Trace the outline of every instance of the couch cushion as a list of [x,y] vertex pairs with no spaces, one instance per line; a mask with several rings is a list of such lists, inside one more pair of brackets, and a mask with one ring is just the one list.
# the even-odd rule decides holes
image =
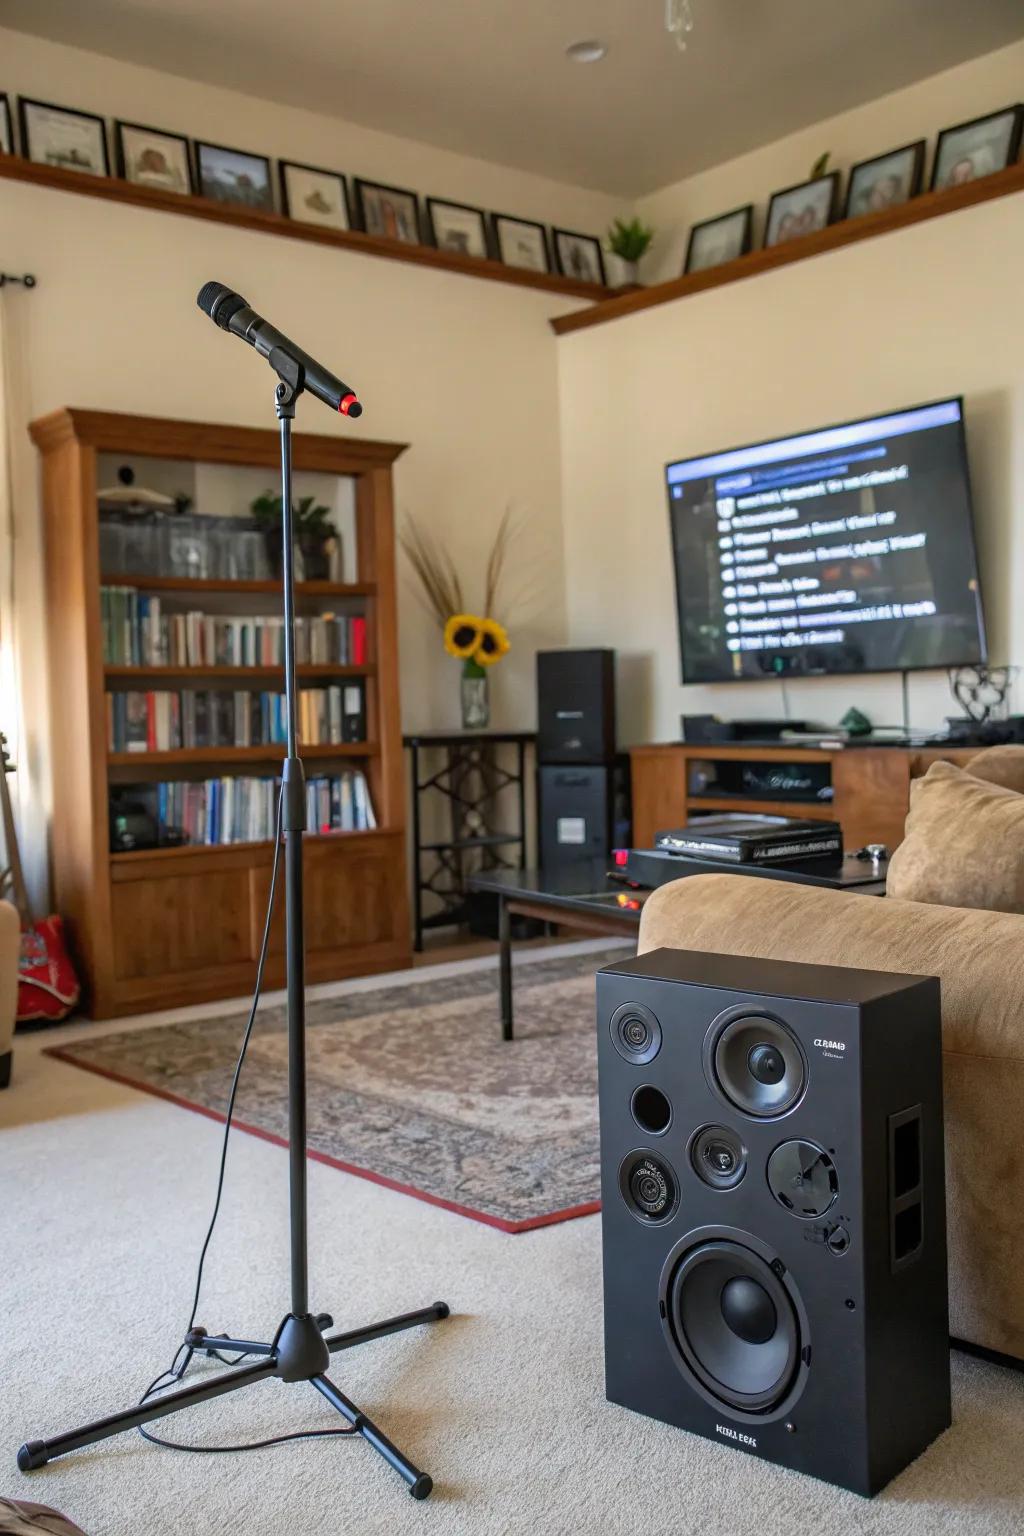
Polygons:
[[1001,745],[985,749],[970,759],[966,765],[966,771],[975,777],[1024,794],[1024,746],[1014,745]]
[[932,765],[925,776],[912,782],[905,837],[892,856],[887,875],[887,894],[905,900],[955,907],[1019,913],[1024,912],[1024,796],[1004,786],[986,781],[941,760]]
[[0,1536],[84,1536],[82,1529],[48,1506],[0,1497]]

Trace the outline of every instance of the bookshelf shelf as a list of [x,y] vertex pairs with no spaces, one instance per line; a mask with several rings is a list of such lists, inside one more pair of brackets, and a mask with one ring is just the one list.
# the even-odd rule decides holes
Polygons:
[[[133,575],[105,575],[101,577],[101,585],[132,588],[147,592],[171,592],[194,593],[198,596],[231,593],[261,595],[281,595],[282,582],[270,580],[229,580]],[[367,597],[375,595],[377,585],[373,582],[337,583],[325,581],[297,582],[296,593],[300,597],[344,598]]]
[[[258,746],[185,748],[160,751],[120,752],[108,753],[107,761],[110,768],[143,767],[208,766],[227,769],[237,765],[273,763],[284,758],[283,744],[272,743]],[[341,758],[366,758],[375,754],[378,747],[368,742],[336,744],[301,745],[301,756],[307,761]]]
[[[122,871],[152,860],[173,861],[212,857],[219,855],[244,858],[254,853],[265,853],[269,858],[273,845],[271,840],[213,845],[191,844],[125,852],[110,853],[110,862],[113,868],[123,873],[113,875],[116,880],[128,878]],[[351,848],[363,842],[395,837],[395,828],[377,828],[357,832],[309,833],[304,834],[307,847],[343,843]]]
[[[106,664],[104,671],[107,682],[124,682],[135,685],[158,685],[180,680],[188,684],[210,682],[260,683],[264,682],[282,684],[283,666],[242,666],[226,665],[192,666],[164,665],[152,667]],[[371,665],[301,664],[295,670],[300,681],[325,680],[353,677],[374,677],[377,670]]]
[[[155,785],[273,775],[285,752],[281,744],[108,753],[108,692],[281,690],[281,666],[138,666],[104,663],[105,607],[100,587],[123,586],[145,593],[181,594],[176,609],[193,606],[216,620],[238,618],[240,596],[259,595],[261,613],[277,614],[281,582],[194,579],[141,574],[99,576],[99,455],[109,453],[230,466],[269,468],[277,463],[278,432],[65,408],[31,424],[30,433],[41,454],[53,726],[55,894],[86,988],[91,1014],[106,1017],[244,994],[251,988],[262,932],[273,853],[272,841],[109,851],[108,800],[115,786],[130,809],[155,805]],[[307,976],[313,982],[400,968],[411,959],[405,839],[405,784],[399,708],[392,466],[403,445],[299,432],[293,437],[294,468],[353,479],[355,582],[302,582],[297,590],[311,619],[355,598],[365,624],[366,664],[303,663],[297,670],[303,685],[361,679],[367,740],[302,746],[308,775],[344,779],[350,768],[363,775],[378,828],[373,831],[307,834],[303,844],[307,876]],[[284,977],[283,917],[276,912],[267,969],[267,986],[277,986]]]

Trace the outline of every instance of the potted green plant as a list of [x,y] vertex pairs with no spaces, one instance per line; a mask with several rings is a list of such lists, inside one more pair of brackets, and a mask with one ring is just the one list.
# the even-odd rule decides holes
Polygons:
[[607,263],[609,284],[614,287],[638,287],[638,263],[650,247],[654,238],[654,230],[636,217],[626,222],[620,218],[614,221],[607,232],[606,246],[609,259]]
[[[302,558],[302,578],[308,580],[327,580],[330,576],[330,544],[337,536],[337,531],[330,519],[330,508],[317,502],[315,496],[306,496],[295,502],[292,511],[294,538]],[[281,525],[282,501],[281,495],[268,491],[250,503],[255,520],[262,525],[271,566],[276,576],[281,575],[283,542]]]

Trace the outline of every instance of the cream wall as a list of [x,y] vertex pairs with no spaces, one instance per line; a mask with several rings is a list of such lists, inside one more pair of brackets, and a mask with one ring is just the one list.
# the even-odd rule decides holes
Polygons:
[[[271,374],[255,355],[217,332],[195,307],[195,292],[209,278],[225,281],[355,383],[366,406],[359,432],[412,445],[396,466],[396,504],[436,532],[464,572],[468,599],[478,600],[489,543],[505,505],[512,504],[524,525],[510,577],[528,596],[513,626],[514,649],[493,679],[495,724],[533,719],[533,651],[567,638],[559,473],[557,356],[547,317],[579,306],[578,301],[20,184],[0,180],[0,251],[5,271],[36,273],[35,291],[4,290],[15,445],[17,586],[22,646],[21,820],[37,893],[42,891],[49,773],[40,539],[35,455],[23,428],[29,419],[65,405],[273,427]],[[599,232],[620,207],[614,200],[279,106],[0,30],[0,88],[314,164],[323,164],[493,208]],[[400,612],[403,716],[407,728],[458,722],[458,665],[443,655],[436,631],[405,582]],[[320,432],[349,431],[311,399],[300,406],[299,427]]]
[[645,282],[656,282],[681,273],[690,225],[749,203],[754,203],[754,244],[760,244],[767,207],[772,193],[807,179],[813,164],[825,150],[831,153],[830,168],[843,171],[843,195],[847,171],[858,162],[924,137],[929,142],[925,185],[931,172],[931,155],[939,130],[1021,100],[1024,88],[1024,40],[935,75],[767,145],[755,151],[657,191],[637,202],[637,212],[659,232],[643,272]]
[[[760,717],[783,714],[782,690],[774,682],[681,687],[672,564],[663,465],[670,460],[957,393],[965,395],[983,588],[993,660],[1024,663],[1024,617],[1019,600],[1024,544],[1024,373],[1019,275],[1024,268],[1024,194],[1019,194],[560,338],[563,487],[569,631],[574,644],[612,644],[621,651],[620,736],[623,741],[678,739],[680,712]],[[789,683],[790,716],[834,723],[853,704],[879,724],[900,724],[901,700],[897,674]],[[943,673],[925,672],[910,678],[910,720],[913,725],[937,725],[954,710]]]
[[[1024,337],[1019,276],[1024,258],[1024,196],[1016,196],[559,339],[565,536],[569,629],[573,644],[612,644],[620,649],[620,734],[624,742],[678,737],[680,712],[792,717],[834,722],[854,703],[880,724],[902,724],[902,689],[898,675],[790,682],[785,693],[773,683],[684,688],[681,684],[663,464],[670,460],[955,393],[964,393],[992,659],[1024,665],[1024,619],[1013,612],[1014,578],[1024,552]],[[771,192],[805,178],[815,158],[827,148],[839,169],[922,136],[933,146],[938,129],[1019,100],[1024,69],[1023,41],[894,93],[640,200],[637,211],[660,232],[644,274],[648,282],[680,272],[690,224],[750,201],[758,205],[755,244]],[[945,675],[928,672],[909,679],[910,724],[938,726],[954,707]],[[1016,686],[1015,708],[1024,708],[1024,687]]]

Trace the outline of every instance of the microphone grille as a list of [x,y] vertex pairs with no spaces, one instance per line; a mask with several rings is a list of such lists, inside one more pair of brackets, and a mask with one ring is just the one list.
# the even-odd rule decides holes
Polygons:
[[197,305],[205,313],[221,328],[226,328],[232,316],[240,309],[246,306],[246,301],[239,295],[222,284],[213,281],[205,283],[197,296]]

